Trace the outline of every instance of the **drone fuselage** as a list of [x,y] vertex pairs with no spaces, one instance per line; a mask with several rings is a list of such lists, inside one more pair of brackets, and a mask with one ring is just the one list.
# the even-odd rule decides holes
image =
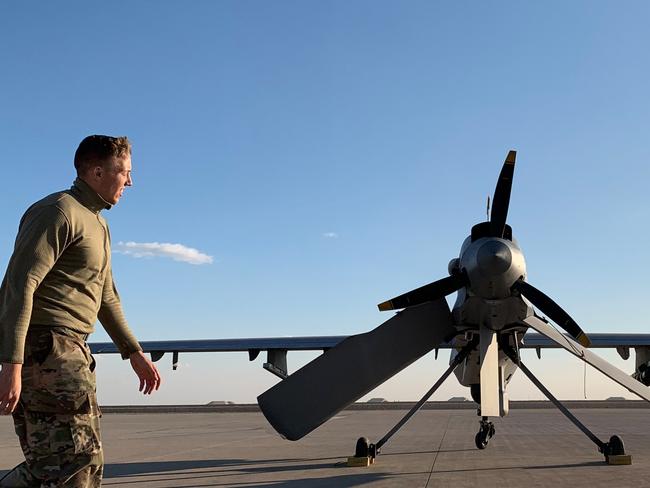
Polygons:
[[[506,344],[512,347],[518,347],[528,327],[522,323],[525,318],[533,314],[533,308],[520,294],[511,292],[512,285],[518,280],[526,277],[526,268],[523,253],[515,240],[490,237],[469,236],[462,245],[459,257],[450,262],[450,273],[462,272],[466,274],[469,284],[459,290],[452,313],[458,333],[453,342],[458,349],[452,350],[451,361],[459,350],[484,328],[495,332],[499,346],[498,365],[500,372],[502,394],[505,394],[505,387],[518,367],[503,353],[502,346]],[[453,371],[461,385],[472,387],[472,396],[476,398],[480,383],[481,357],[480,351],[476,350],[469,355],[460,367]],[[508,413],[506,407],[502,415]]]

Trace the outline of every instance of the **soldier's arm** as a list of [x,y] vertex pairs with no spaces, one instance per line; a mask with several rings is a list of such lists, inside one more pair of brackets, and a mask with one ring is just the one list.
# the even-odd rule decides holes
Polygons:
[[109,269],[106,276],[102,294],[102,301],[98,316],[102,325],[118,348],[124,360],[130,358],[131,354],[142,350],[137,340],[129,327],[124,314],[119,296],[112,275],[112,271]]
[[145,394],[149,394],[158,389],[161,383],[161,377],[156,367],[144,354],[138,342],[127,324],[116,287],[113,280],[111,271],[108,271],[102,297],[102,304],[98,316],[103,326],[120,351],[123,359],[129,359],[132,368],[140,380],[139,390]]
[[149,394],[158,389],[161,383],[161,377],[156,367],[144,354],[138,342],[126,322],[118,292],[112,276],[112,270],[109,268],[104,286],[101,305],[98,317],[103,326],[119,350],[124,359],[130,359],[130,363],[140,382],[139,390],[145,394]]

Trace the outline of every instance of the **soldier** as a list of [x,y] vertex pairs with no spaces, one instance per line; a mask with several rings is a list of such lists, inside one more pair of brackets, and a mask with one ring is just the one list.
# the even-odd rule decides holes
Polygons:
[[100,487],[102,478],[103,460],[95,386],[95,362],[86,343],[97,317],[125,359],[130,359],[131,366],[140,380],[140,391],[147,395],[158,389],[161,379],[156,367],[145,355],[128,327],[112,277],[109,229],[99,211],[117,204],[126,186],[131,186],[131,145],[127,138],[95,135],[83,139],[76,152],[74,161],[77,177],[71,189],[49,195],[31,206],[21,219],[13,253],[0,289],[0,414],[13,414],[15,428],[26,460],[0,480],[0,487]]

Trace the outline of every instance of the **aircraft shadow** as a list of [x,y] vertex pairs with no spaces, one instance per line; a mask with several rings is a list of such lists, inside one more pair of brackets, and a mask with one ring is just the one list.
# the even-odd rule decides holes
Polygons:
[[[196,461],[183,461],[140,463],[110,464],[105,466],[104,486],[152,482],[154,480],[125,482],[119,479],[111,482],[111,478],[134,476],[154,475],[162,472],[191,469],[216,468],[256,464],[256,461],[232,460],[198,460]],[[283,480],[259,483],[260,482],[244,482],[235,484],[242,487],[269,488],[311,488],[335,486],[341,488],[351,488],[379,481],[387,478],[386,474],[376,473],[367,473],[292,480]],[[166,481],[195,480],[196,484],[189,485],[185,483],[183,486],[196,488],[222,486],[234,486],[232,481],[222,483],[209,481],[201,485],[201,478],[207,477],[212,478],[216,476],[231,476],[236,473],[213,473],[207,476],[200,475],[210,472],[202,471],[198,472],[186,473],[184,478],[175,477],[167,479],[155,479],[159,482]],[[324,467],[323,465],[308,465],[285,467],[274,471],[304,470],[309,468],[316,469]],[[256,470],[261,472],[271,472],[268,467],[261,467]],[[0,478],[6,474],[11,470],[0,470]],[[276,460],[271,462],[290,462],[293,460]],[[254,470],[246,470],[245,474],[251,474]],[[335,464],[328,464],[327,467],[331,467]]]
[[[208,470],[202,472],[212,472],[221,468],[236,468],[241,467],[248,471],[261,471],[265,472],[286,471],[309,469],[319,469],[333,467],[340,461],[340,457],[331,457],[327,458],[293,458],[264,460],[238,459],[198,460],[148,462],[121,463],[117,464],[106,464],[104,470],[104,479],[128,476],[137,476],[176,471],[203,469]],[[272,466],[280,463],[308,463],[286,466]],[[329,463],[312,464],[317,461],[332,461]]]
[[589,462],[546,465],[527,465],[516,466],[518,465],[499,467],[471,468],[463,469],[439,470],[433,470],[431,475],[454,473],[471,472],[507,470],[513,470],[517,469],[530,470],[562,469],[570,468],[589,467],[600,467],[598,466],[608,467],[603,461],[591,461]]
[[[334,486],[338,488],[351,488],[369,484],[389,478],[381,474],[369,473],[367,474],[357,474],[338,476],[329,476],[316,478],[288,480],[269,481],[265,482],[236,482],[233,486],[233,481],[228,481],[223,483],[208,481],[203,484],[199,481],[194,484],[184,484],[183,486],[187,488],[220,487],[219,486],[231,487],[235,486],[239,487],[264,488],[330,488]],[[103,483],[102,486],[107,486],[112,483]],[[169,480],[154,480],[159,482]]]
[[605,461],[601,460],[602,461],[592,461],[580,463],[564,464],[547,465],[539,466],[528,466],[524,469],[552,469],[572,467],[602,467],[607,468],[609,467]]
[[440,453],[461,452],[476,451],[476,448],[470,448],[466,449],[445,449],[435,450],[413,451],[403,451],[395,452],[383,453],[379,457],[379,459],[384,457],[391,456],[405,455],[422,454],[436,454]]
[[[370,474],[357,474],[317,478],[279,481],[275,482],[266,482],[261,484],[257,483],[251,483],[246,486],[258,488],[306,488],[327,487],[350,488],[380,481],[389,477],[381,474]],[[219,486],[211,484],[209,485],[194,485],[195,487],[208,486]]]
[[[184,486],[198,487],[211,486],[233,486],[232,479],[220,484],[218,478],[244,476],[335,468],[343,465],[339,458],[303,459],[249,460],[238,459],[170,461],[166,462],[145,462],[114,464],[106,464],[105,469],[103,486],[138,484],[159,482],[182,481]],[[267,487],[281,488],[334,486],[341,487],[355,487],[384,479],[388,476],[383,473],[364,473],[293,480],[285,480],[258,482],[235,482],[236,486]],[[314,461],[331,461],[327,462],[314,463]],[[136,479],[126,481],[125,477]]]

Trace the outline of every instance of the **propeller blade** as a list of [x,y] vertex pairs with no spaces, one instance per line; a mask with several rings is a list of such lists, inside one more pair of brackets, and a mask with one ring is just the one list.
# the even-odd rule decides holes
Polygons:
[[419,358],[453,336],[456,332],[446,300],[442,299],[402,311],[370,332],[349,337],[271,388],[258,397],[258,404],[269,422],[282,436],[290,440],[298,440],[318,427],[344,408],[393,376]]
[[517,290],[544,314],[561,327],[585,347],[590,347],[591,341],[577,323],[556,303],[552,299],[530,284],[522,280],[518,280],[512,287]]
[[502,238],[504,233],[508,210],[511,192],[516,156],[516,151],[513,150],[508,153],[499,176],[493,199],[490,221],[491,232],[492,236]]
[[457,273],[421,287],[384,302],[378,305],[379,311],[385,311],[409,307],[442,298],[469,284],[465,273]]

